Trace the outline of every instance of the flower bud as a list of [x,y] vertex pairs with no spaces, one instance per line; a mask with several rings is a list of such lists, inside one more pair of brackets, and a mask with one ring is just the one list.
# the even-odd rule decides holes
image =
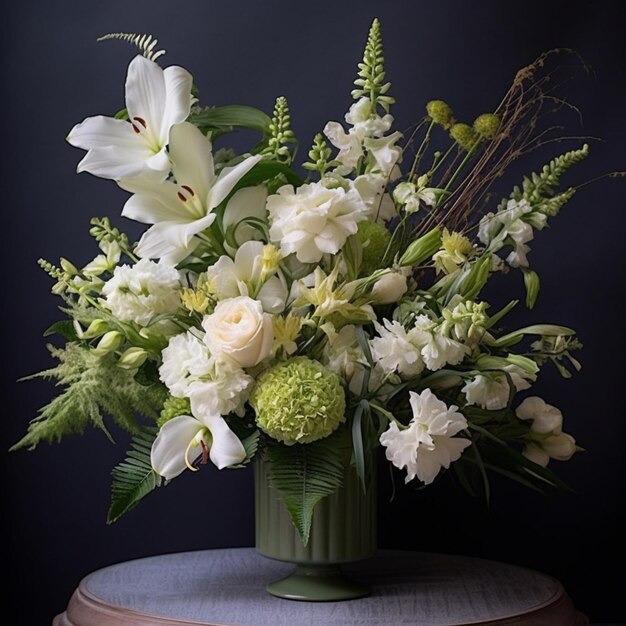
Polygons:
[[393,272],[389,272],[380,278],[374,285],[371,293],[374,299],[374,304],[388,304],[396,302],[407,292],[407,280],[405,276],[399,273]]
[[108,325],[104,320],[100,319],[96,319],[91,322],[86,330],[83,332],[80,325],[77,321],[74,322],[74,326],[76,330],[78,337],[82,339],[91,339],[97,337],[106,333],[108,329]]
[[104,356],[118,349],[122,344],[124,340],[124,337],[122,333],[118,331],[110,331],[105,333],[98,343],[94,351],[95,354],[99,356]]
[[61,257],[60,260],[60,264],[63,270],[68,274],[73,276],[79,273],[79,271],[74,264],[65,258]]
[[526,306],[530,309],[534,308],[540,289],[540,280],[538,274],[534,271],[523,268],[523,276],[526,289]]
[[118,366],[127,369],[135,369],[140,367],[146,361],[148,354],[146,350],[136,347],[130,347],[119,357]]
[[410,244],[398,262],[400,266],[416,265],[432,256],[439,248],[441,244],[442,232],[440,228],[436,227],[429,232]]

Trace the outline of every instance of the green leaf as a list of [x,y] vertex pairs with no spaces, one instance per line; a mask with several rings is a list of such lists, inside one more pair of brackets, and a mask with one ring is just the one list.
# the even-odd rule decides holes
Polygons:
[[61,320],[56,322],[44,331],[43,336],[47,337],[54,334],[58,334],[70,341],[76,341],[78,338],[72,321],[68,320]]
[[346,264],[347,272],[347,280],[351,281],[357,278],[360,271],[363,258],[363,250],[361,242],[357,235],[348,236],[343,249],[343,258]]
[[558,325],[546,324],[533,325],[514,331],[503,336],[494,341],[489,343],[490,346],[501,348],[510,346],[521,341],[524,335],[557,336],[570,336],[575,334],[574,330],[570,328]]
[[540,288],[540,280],[537,273],[527,268],[522,268],[524,281],[526,292],[526,304],[527,308],[532,309],[536,303]]
[[124,461],[115,467],[112,471],[111,502],[107,517],[107,523],[113,523],[133,508],[149,493],[164,483],[163,479],[153,470],[150,459],[150,452],[158,431],[156,428],[146,428],[134,436],[131,442],[131,446]]
[[333,436],[320,441],[308,444],[297,444],[286,446],[276,443],[269,444],[266,452],[269,469],[270,479],[282,498],[293,523],[297,530],[304,545],[308,545],[314,508],[321,499],[334,493],[342,486],[345,469],[339,448],[333,444]]
[[228,466],[228,469],[239,469],[244,467],[251,461],[258,451],[260,436],[260,431],[256,429],[253,433],[246,437],[241,439],[246,455],[243,461],[236,465]]
[[218,107],[206,108],[192,112],[188,117],[188,121],[205,131],[213,129],[226,130],[231,130],[235,128],[245,128],[255,130],[260,132],[264,135],[269,135],[271,118],[264,112],[256,108],[244,105],[227,105]]

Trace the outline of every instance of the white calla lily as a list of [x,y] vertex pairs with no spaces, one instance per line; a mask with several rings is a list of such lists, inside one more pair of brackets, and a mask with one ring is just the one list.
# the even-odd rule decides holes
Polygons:
[[194,250],[200,241],[196,236],[212,225],[216,216],[212,212],[228,195],[239,180],[260,160],[260,156],[249,157],[235,166],[222,169],[219,175],[215,176],[211,142],[196,127],[186,122],[173,126],[170,133],[170,154],[175,182],[170,181],[158,182],[147,180],[128,180],[118,181],[121,187],[134,194],[125,204],[122,215],[131,219],[152,225],[143,235],[135,251],[140,257],[165,259],[171,263],[178,263]]
[[168,480],[175,478],[186,469],[196,470],[192,463],[204,454],[220,469],[243,462],[246,455],[243,445],[237,436],[230,430],[223,417],[216,415],[207,415],[198,419],[188,415],[182,415],[173,418],[164,424],[153,444],[151,452],[151,463],[154,471]]
[[191,75],[182,67],[172,66],[163,70],[157,63],[138,55],[130,62],[126,82],[126,103],[129,121],[102,116],[89,117],[70,131],[67,140],[73,146],[87,150],[87,154],[78,165],[77,172],[86,171],[98,177],[117,180],[148,176],[160,180],[165,179],[170,169],[169,160],[166,148],[169,138],[170,127],[188,118],[192,102],[191,89],[193,80]]

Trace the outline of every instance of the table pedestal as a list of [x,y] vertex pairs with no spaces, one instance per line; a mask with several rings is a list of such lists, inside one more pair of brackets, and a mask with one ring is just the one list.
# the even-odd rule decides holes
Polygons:
[[560,583],[549,576],[523,568],[474,558],[400,551],[380,551],[375,558],[345,568],[352,577],[371,586],[374,592],[369,597],[349,601],[316,603],[296,602],[273,597],[265,591],[265,584],[288,574],[294,566],[262,557],[249,547],[170,554],[121,563],[97,571],[84,578],[73,595],[65,613],[56,617],[52,626],[300,626],[351,626],[398,625],[449,626],[485,624],[492,626],[585,626],[588,620],[575,610]]

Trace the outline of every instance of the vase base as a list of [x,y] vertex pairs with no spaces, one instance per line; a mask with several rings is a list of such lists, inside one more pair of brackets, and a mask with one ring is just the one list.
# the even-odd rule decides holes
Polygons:
[[344,576],[339,566],[319,566],[309,565],[305,566],[299,565],[293,573],[282,579],[269,583],[266,588],[267,592],[274,596],[290,600],[312,602],[326,602],[350,600],[365,597],[371,593],[371,588],[366,585],[350,580]]

